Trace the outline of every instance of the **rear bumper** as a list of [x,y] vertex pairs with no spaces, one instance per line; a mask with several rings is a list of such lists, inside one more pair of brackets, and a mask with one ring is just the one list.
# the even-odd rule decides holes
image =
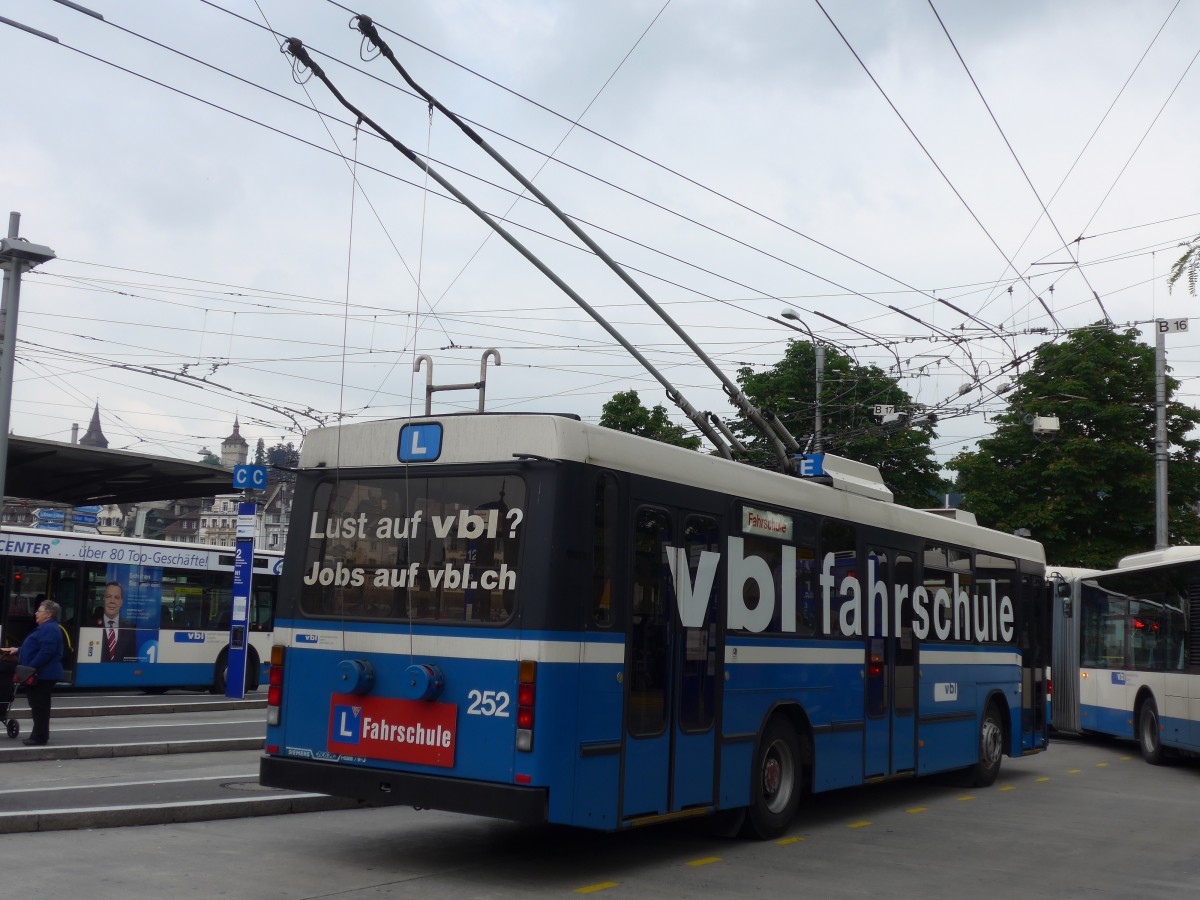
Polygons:
[[548,819],[548,790],[544,788],[475,781],[441,776],[363,768],[351,765],[275,756],[262,756],[260,763],[260,782],[263,786],[346,797],[381,805],[403,805],[505,819],[525,823],[543,823]]

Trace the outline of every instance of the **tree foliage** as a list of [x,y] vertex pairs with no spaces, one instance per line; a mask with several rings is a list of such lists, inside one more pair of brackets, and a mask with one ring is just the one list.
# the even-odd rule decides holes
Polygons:
[[197,452],[201,458],[201,462],[211,465],[220,466],[221,462],[220,458],[207,448],[203,448]]
[[267,465],[289,468],[296,468],[299,464],[299,450],[290,442],[285,444],[281,442],[265,450],[265,460]]
[[616,393],[603,407],[600,422],[602,426],[693,450],[700,449],[701,439],[696,436],[689,436],[684,427],[671,422],[665,409],[660,403],[651,409],[644,407],[635,389]]
[[[825,346],[821,406],[823,451],[876,466],[899,504],[920,508],[939,505],[938,497],[946,488],[929,443],[934,433],[932,423],[913,428],[906,421],[884,426],[871,416],[874,405],[890,405],[905,413],[921,413],[912,399],[895,380],[876,366],[862,366],[836,348]],[[811,342],[791,341],[782,359],[771,368],[760,372],[746,367],[739,370],[737,378],[745,394],[759,406],[775,412],[803,447],[815,430],[816,378],[816,348]],[[738,429],[749,449],[764,458],[769,454],[767,444],[758,431],[743,420]]]
[[265,465],[266,461],[265,444],[264,439],[260,438],[257,441],[254,456],[254,465]]
[[1169,291],[1183,277],[1189,292],[1193,297],[1197,295],[1198,284],[1200,284],[1200,236],[1186,243],[1187,250],[1172,266],[1168,279]]
[[[948,464],[959,473],[957,487],[964,495],[964,506],[974,511],[981,523],[1007,532],[1026,527],[1045,546],[1049,562],[1060,565],[1112,567],[1121,556],[1155,547],[1155,351],[1138,340],[1139,332],[1099,325],[1073,331],[1061,344],[1043,344],[1034,357],[1030,370],[1018,377],[994,435],[979,442],[977,450],[960,454]],[[1166,419],[1170,447],[1168,528],[1172,544],[1200,541],[1196,504],[1200,497],[1199,441],[1187,437],[1200,421],[1200,411],[1170,400],[1179,383],[1168,376]],[[1058,416],[1059,431],[1037,436],[1025,419],[1029,416]]]

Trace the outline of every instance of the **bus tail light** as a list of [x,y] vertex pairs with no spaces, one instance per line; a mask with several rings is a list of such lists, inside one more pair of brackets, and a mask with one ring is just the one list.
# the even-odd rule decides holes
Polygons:
[[270,666],[268,677],[267,725],[276,726],[280,724],[285,650],[285,646],[280,644],[274,644],[271,649]]
[[520,661],[519,669],[516,745],[517,750],[528,752],[532,750],[533,743],[534,709],[536,690],[536,661]]

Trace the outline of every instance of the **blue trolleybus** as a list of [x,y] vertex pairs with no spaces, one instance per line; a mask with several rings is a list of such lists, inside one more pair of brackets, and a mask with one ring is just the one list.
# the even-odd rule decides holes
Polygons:
[[715,812],[752,835],[773,836],[788,828],[803,793],[960,769],[978,785],[994,781],[1003,755],[1033,754],[1046,746],[1045,693],[1050,637],[1042,546],[1031,541],[890,503],[890,493],[866,477],[875,469],[842,461],[837,488],[658,443],[560,416],[475,414],[356,424],[310,432],[304,442],[272,654],[262,784],[367,800],[609,830]]
[[1138,741],[1143,758],[1156,765],[1170,752],[1200,753],[1200,547],[1176,547],[1124,557],[1115,569],[1106,571],[1062,572],[1055,602],[1054,625],[1052,721],[1054,729],[1069,733],[1095,733]]
[[[34,613],[43,598],[55,601],[62,607],[60,620],[69,642],[67,665],[74,686],[93,688],[138,688],[155,693],[169,688],[207,688],[224,693],[233,587],[233,548],[152,541],[100,535],[6,527],[0,530],[0,568],[4,592],[0,602],[0,644],[16,647],[35,626]],[[282,553],[256,551],[252,574],[246,688],[256,690],[266,673]],[[109,617],[116,627],[107,628]]]

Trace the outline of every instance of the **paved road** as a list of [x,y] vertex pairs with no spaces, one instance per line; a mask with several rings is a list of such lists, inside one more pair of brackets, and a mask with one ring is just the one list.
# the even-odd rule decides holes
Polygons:
[[714,838],[696,827],[664,826],[617,834],[523,826],[443,813],[389,807],[255,819],[96,830],[83,839],[76,833],[0,836],[0,854],[19,863],[4,868],[5,893],[23,900],[68,896],[120,897],[125,900],[227,896],[361,900],[384,897],[442,900],[565,897],[583,891],[618,898],[686,898],[803,897],[836,900],[867,897],[992,900],[996,898],[1127,898],[1177,900],[1200,893],[1200,858],[1193,839],[1200,800],[1200,767],[1192,763],[1156,768],[1141,761],[1132,745],[1063,741],[1035,758],[1006,762],[996,786],[971,792],[929,780],[840,791],[810,799],[787,838],[761,843]]

